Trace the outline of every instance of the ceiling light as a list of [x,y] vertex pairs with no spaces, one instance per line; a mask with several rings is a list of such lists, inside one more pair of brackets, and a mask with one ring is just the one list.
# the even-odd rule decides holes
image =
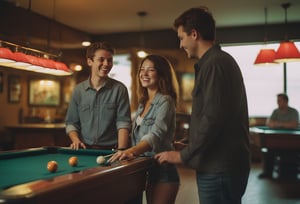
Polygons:
[[[265,65],[274,64],[275,54],[275,50],[273,49],[268,48],[264,48],[262,49],[261,49],[256,58],[254,64],[257,65]],[[264,30],[265,28],[264,41],[265,45],[267,42],[267,8],[264,9],[265,17],[265,23]]]
[[[67,65],[61,62],[51,59],[43,57],[45,56],[50,57],[51,55],[54,59],[56,56],[52,54],[26,47],[21,46],[10,42],[0,40],[0,65],[3,66],[18,69],[29,71],[37,72],[60,76],[72,75],[71,70],[67,66]],[[11,50],[17,50],[14,52]]]
[[275,62],[285,62],[300,61],[300,55],[299,51],[294,43],[295,42],[288,41],[284,41],[282,42],[281,42],[279,47],[276,53],[275,58]]
[[274,49],[270,49],[264,48],[266,49],[261,49],[259,53],[256,58],[255,62],[253,63],[256,65],[263,65],[274,64],[275,54],[276,54]]
[[82,65],[78,64],[74,66],[74,71],[81,71],[82,69]]
[[87,47],[91,45],[91,42],[89,41],[83,41],[82,44],[82,46]]
[[137,55],[139,58],[143,58],[147,56],[149,54],[145,51],[144,50],[144,37],[143,33],[144,29],[143,19],[146,15],[147,17],[147,12],[145,11],[140,11],[136,14],[140,17],[141,28],[140,33],[140,50],[137,51]]
[[[275,61],[278,62],[285,62],[296,61],[300,61],[300,55],[299,51],[294,43],[288,40],[288,35],[286,34],[285,39],[285,40],[281,42],[279,47],[276,53],[275,57]],[[285,19],[286,33],[287,33],[287,10],[290,6],[292,4],[288,3],[284,3],[286,4],[282,4],[282,8],[284,8],[285,14]]]

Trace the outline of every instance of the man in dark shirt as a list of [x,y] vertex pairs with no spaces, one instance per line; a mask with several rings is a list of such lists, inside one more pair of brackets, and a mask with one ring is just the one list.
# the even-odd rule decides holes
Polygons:
[[189,144],[180,151],[169,151],[158,154],[154,157],[161,163],[167,162],[179,164],[183,163],[195,169],[197,174],[197,181],[200,203],[207,204],[207,203],[230,204],[241,203],[241,198],[245,191],[248,180],[250,165],[249,140],[248,135],[249,128],[248,123],[248,113],[246,93],[243,80],[239,66],[231,56],[220,49],[219,45],[215,44],[215,22],[211,14],[206,7],[189,9],[177,18],[174,23],[180,42],[180,47],[186,51],[188,57],[198,59],[198,63],[195,64],[195,85],[192,93],[193,99],[189,139]]

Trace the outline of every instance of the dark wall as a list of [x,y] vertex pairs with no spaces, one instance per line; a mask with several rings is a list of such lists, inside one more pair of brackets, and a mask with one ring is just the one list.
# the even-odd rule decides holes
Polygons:
[[[217,28],[216,34],[217,42],[224,44],[241,43],[259,43],[264,41],[266,31],[267,35],[267,41],[278,42],[283,40],[288,33],[288,38],[295,40],[300,40],[300,22],[297,23],[289,23],[288,26],[282,24],[278,24],[268,25],[267,28],[263,25],[253,26],[235,27],[231,27]],[[152,49],[176,49],[179,45],[179,41],[177,35],[175,31],[170,29],[171,30],[161,30],[145,32],[142,34],[144,39],[144,47]],[[103,40],[113,42],[116,47],[121,48],[139,47],[141,33],[137,32],[131,33],[123,33],[100,35],[96,35],[92,36],[93,41]]]
[[[0,1],[0,39],[11,41],[46,51],[63,52],[62,61],[68,63],[73,62],[85,64],[84,54],[85,48],[81,47],[81,41],[89,37],[94,41],[103,40],[111,42],[117,49],[124,49],[139,48],[141,32],[123,33],[116,33],[101,35],[89,35],[81,31],[72,28],[19,7],[13,5],[6,2]],[[267,28],[263,25],[217,28],[217,41],[222,44],[243,43],[255,43],[264,41],[265,32],[267,32],[268,41],[278,42],[284,39],[285,35],[288,34],[289,39],[300,40],[300,22],[295,23],[289,23],[288,25],[280,24],[268,25]],[[179,43],[176,32],[171,29],[166,30],[146,31],[142,33],[144,40],[144,48],[155,49],[178,49]]]

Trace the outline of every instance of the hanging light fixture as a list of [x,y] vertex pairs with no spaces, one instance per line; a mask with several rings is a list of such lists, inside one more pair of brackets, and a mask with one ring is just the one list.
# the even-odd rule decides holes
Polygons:
[[140,34],[140,49],[137,53],[137,55],[139,58],[143,58],[147,56],[148,54],[147,52],[143,50],[144,46],[144,37],[143,33],[144,29],[144,25],[143,20],[146,15],[147,17],[147,12],[145,11],[139,11],[137,14],[140,18],[141,29]]
[[296,61],[300,61],[300,55],[299,51],[294,43],[288,40],[287,29],[288,29],[287,24],[287,10],[290,6],[292,4],[288,3],[286,3],[281,5],[282,7],[285,11],[285,24],[286,28],[285,29],[286,31],[285,40],[281,42],[279,47],[275,55],[275,62],[283,62],[283,92],[286,93],[287,93],[287,75],[286,64],[287,62]]
[[[265,48],[261,49],[256,58],[254,64],[257,65],[263,65],[274,64],[277,62],[274,62],[275,56],[275,50],[270,48]],[[264,42],[266,45],[267,39],[267,8],[264,9],[265,19],[265,23],[264,30],[265,28],[264,38]]]
[[52,54],[37,50],[27,47],[21,46],[17,44],[6,41],[0,40],[0,66],[3,66],[22,70],[42,73],[54,75],[59,76],[65,76],[73,74],[71,70],[67,67],[67,65],[59,61],[50,58],[55,58],[58,57]]
[[276,54],[274,49],[268,49],[264,48],[260,50],[259,54],[258,54],[254,63],[256,65],[263,65],[274,64],[275,54]]
[[287,10],[290,6],[292,4],[288,3],[284,3],[286,4],[282,4],[282,8],[284,9],[285,13],[285,21],[286,31],[285,40],[281,42],[279,47],[275,55],[275,62],[287,62],[296,61],[300,61],[300,53],[295,44],[294,43],[294,42],[288,40],[287,28]]
[[[68,65],[53,59],[57,59],[59,56],[51,53],[38,50],[25,46],[18,45],[18,44],[6,41],[0,39],[0,65],[3,66],[18,69],[48,74],[60,76],[72,75],[72,71],[66,66]],[[48,30],[48,50],[50,46],[50,27]],[[28,3],[28,9],[27,9],[30,14],[31,10],[31,0],[29,0]],[[53,0],[53,14],[54,16],[55,4],[55,0]],[[28,37],[29,40],[29,36]]]

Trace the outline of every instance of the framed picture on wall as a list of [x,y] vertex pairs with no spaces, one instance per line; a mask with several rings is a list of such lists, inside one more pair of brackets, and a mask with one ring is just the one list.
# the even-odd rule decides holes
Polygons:
[[21,98],[21,80],[20,76],[13,75],[9,75],[11,76],[8,76],[8,102],[11,103],[19,103]]
[[29,89],[28,91],[28,95],[29,105],[32,106],[59,106],[61,101],[61,86],[60,81],[56,80],[42,79],[30,79],[28,85]]
[[3,72],[0,72],[0,93],[4,92],[3,91],[4,80],[3,76]]
[[194,85],[194,73],[183,73],[181,76],[181,86],[182,100],[187,102],[192,101],[192,92]]

